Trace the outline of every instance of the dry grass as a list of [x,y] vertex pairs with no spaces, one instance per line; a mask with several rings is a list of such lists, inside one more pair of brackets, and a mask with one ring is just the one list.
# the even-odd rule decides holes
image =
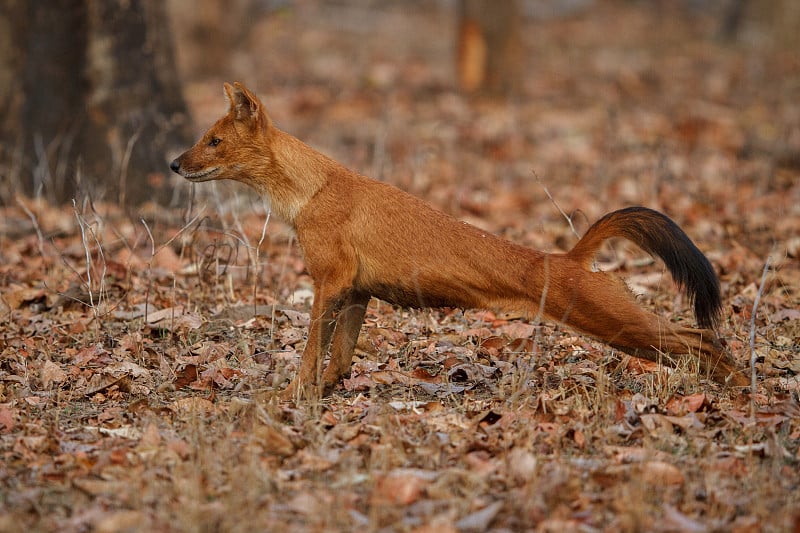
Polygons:
[[[163,233],[168,246],[153,254],[145,230],[110,210],[102,214],[104,231],[66,209],[61,214],[75,220],[70,241],[79,246],[44,244],[45,255],[34,254],[51,289],[32,292],[11,282],[5,299],[0,419],[2,429],[4,529],[21,524],[40,530],[324,530],[437,528],[446,530],[525,529],[698,530],[740,528],[790,529],[796,520],[798,439],[796,392],[778,393],[779,377],[764,381],[756,397],[757,417],[750,417],[750,397],[698,379],[694,367],[638,372],[634,361],[547,324],[538,325],[533,336],[514,337],[520,322],[475,312],[397,310],[379,302],[371,304],[351,380],[323,402],[295,407],[278,402],[277,393],[297,367],[308,303],[285,306],[293,289],[309,282],[286,238],[267,239],[254,266],[252,254],[231,251],[260,239],[264,213],[250,211],[236,223],[243,230],[205,231],[195,223]],[[144,258],[142,268],[121,268],[117,258],[131,250]],[[34,232],[10,251],[37,250]],[[104,283],[85,274],[105,271]],[[172,307],[160,322],[153,316]]]
[[[228,184],[204,185],[189,213],[150,208],[134,219],[102,202],[58,208],[30,199],[4,196],[0,232],[0,530],[119,531],[387,530],[416,531],[791,531],[800,525],[800,410],[798,406],[800,178],[789,154],[797,147],[797,64],[767,45],[733,48],[703,39],[703,20],[687,26],[654,26],[652,15],[632,5],[605,4],[590,16],[535,23],[527,43],[537,49],[525,101],[496,104],[470,101],[441,86],[440,69],[421,66],[414,43],[398,49],[405,59],[393,65],[361,53],[351,68],[370,74],[326,77],[325,57],[347,54],[358,40],[373,39],[388,47],[405,32],[339,35],[301,18],[310,3],[280,21],[279,31],[255,34],[252,47],[280,45],[284,33],[307,31],[291,51],[309,75],[289,88],[261,79],[265,102],[282,125],[357,169],[381,169],[385,177],[452,213],[526,245],[552,250],[570,246],[575,236],[550,197],[572,216],[579,233],[603,212],[633,202],[666,210],[692,235],[720,272],[725,310],[721,332],[741,365],[749,361],[751,323],[758,381],[756,391],[730,391],[698,376],[691,362],[674,371],[643,364],[555,325],[478,311],[397,309],[372,301],[351,377],[330,398],[297,407],[279,403],[276,396],[297,368],[307,326],[310,282],[294,239],[260,201]],[[642,291],[642,304],[678,322],[690,313],[657,264],[642,264],[640,252],[617,246],[600,260]],[[371,78],[391,67],[398,75],[392,88]],[[211,118],[225,107],[216,97],[198,111]],[[322,42],[327,53],[306,65],[301,59]],[[261,55],[262,60],[277,79],[290,76]],[[327,103],[324,81],[342,89]],[[218,94],[219,82],[206,80],[198,88]],[[758,283],[768,254],[771,266],[762,287]],[[758,72],[746,65],[771,56]],[[446,61],[428,48],[434,67]]]

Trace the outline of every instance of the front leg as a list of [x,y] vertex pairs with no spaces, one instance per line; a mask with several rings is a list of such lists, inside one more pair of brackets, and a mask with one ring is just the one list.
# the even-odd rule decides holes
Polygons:
[[370,298],[369,294],[353,292],[349,295],[343,303],[340,311],[337,316],[332,342],[330,359],[322,377],[323,388],[323,394],[329,393],[350,370],[354,349],[356,345],[360,329],[363,322],[367,305]]
[[315,289],[314,301],[312,305],[311,318],[307,342],[301,358],[301,365],[294,379],[281,395],[282,400],[300,400],[320,397],[322,392],[319,387],[321,383],[322,363],[326,352],[330,344],[334,328],[334,313],[343,300],[347,300],[347,293],[332,294],[324,286],[320,286]]

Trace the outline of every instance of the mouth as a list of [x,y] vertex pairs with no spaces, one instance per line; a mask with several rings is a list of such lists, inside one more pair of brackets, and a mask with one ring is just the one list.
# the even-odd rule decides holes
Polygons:
[[220,173],[221,169],[220,167],[213,167],[194,172],[189,172],[182,174],[184,178],[192,182],[202,182],[212,180]]

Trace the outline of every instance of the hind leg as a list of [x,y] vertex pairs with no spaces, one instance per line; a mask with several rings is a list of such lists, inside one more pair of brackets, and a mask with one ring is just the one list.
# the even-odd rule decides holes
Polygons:
[[634,331],[632,336],[623,331],[619,337],[619,341],[608,343],[612,346],[631,355],[657,362],[662,362],[674,367],[679,363],[680,359],[676,354],[685,354],[698,360],[701,375],[705,375],[720,383],[725,383],[736,386],[746,386],[749,382],[745,375],[738,369],[725,352],[721,344],[712,331],[692,328],[674,328],[664,320],[664,327],[671,327],[659,337],[659,344],[652,344],[650,348],[646,348],[646,342],[629,342],[629,339],[637,337],[642,338],[647,335],[652,335],[653,332]]
[[[664,319],[642,308],[636,301],[626,286],[619,278],[603,272],[572,271],[569,281],[571,285],[571,298],[566,305],[548,305],[546,309],[549,315],[580,331],[597,338],[612,346],[635,356],[675,366],[679,359],[675,355],[685,354],[698,359],[701,371],[718,381],[735,385],[746,385],[746,379],[729,360],[713,331],[674,326]],[[555,315],[553,311],[560,312],[561,316]]]

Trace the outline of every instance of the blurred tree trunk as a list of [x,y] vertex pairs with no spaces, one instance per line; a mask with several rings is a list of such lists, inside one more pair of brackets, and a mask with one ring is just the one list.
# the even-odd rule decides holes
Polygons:
[[24,192],[60,202],[84,193],[133,205],[149,200],[166,202],[172,196],[165,166],[171,146],[191,143],[187,110],[178,84],[164,3],[157,0],[6,0],[0,8],[0,109],[4,113],[0,130],[0,179],[6,191],[21,187]]
[[460,87],[464,92],[480,92],[493,96],[506,96],[515,94],[519,90],[521,81],[522,50],[520,32],[520,20],[521,14],[517,0],[504,0],[499,2],[491,0],[460,0],[459,9],[457,56],[457,69]]

